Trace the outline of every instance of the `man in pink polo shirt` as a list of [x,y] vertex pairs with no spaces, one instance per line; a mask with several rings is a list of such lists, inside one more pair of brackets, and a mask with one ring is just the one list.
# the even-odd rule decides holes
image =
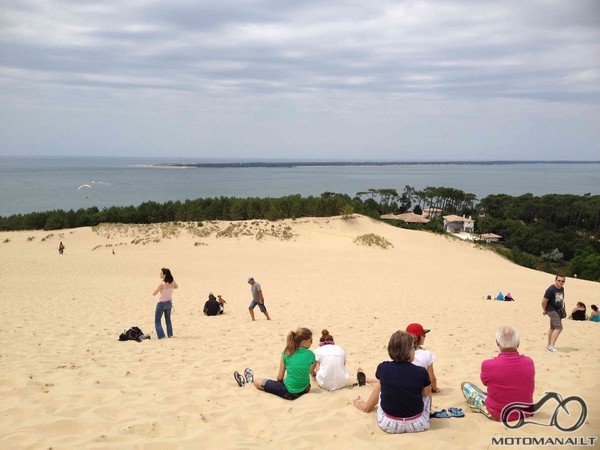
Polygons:
[[[533,403],[533,394],[535,387],[535,369],[533,360],[529,357],[519,354],[518,349],[520,338],[519,331],[513,326],[504,326],[499,328],[496,334],[496,342],[500,350],[500,354],[494,358],[483,361],[481,368],[481,381],[488,389],[487,394],[475,385],[467,382],[462,382],[462,391],[469,405],[475,412],[479,412],[493,420],[500,420],[502,410],[508,403],[517,402]],[[509,421],[517,418],[516,412],[514,417],[509,417]]]

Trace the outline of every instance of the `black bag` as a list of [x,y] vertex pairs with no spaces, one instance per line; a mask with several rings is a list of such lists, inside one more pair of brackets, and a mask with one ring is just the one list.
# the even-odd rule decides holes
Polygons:
[[564,306],[560,308],[558,312],[561,319],[565,319],[567,316],[566,310]]
[[119,337],[119,341],[124,341],[133,340],[139,342],[145,339],[150,339],[150,335],[145,335],[141,329],[137,327],[132,327],[122,333],[121,333]]

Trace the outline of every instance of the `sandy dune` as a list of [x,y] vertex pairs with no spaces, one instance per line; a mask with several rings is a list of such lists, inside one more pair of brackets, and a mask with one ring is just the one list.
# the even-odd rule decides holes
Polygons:
[[[187,448],[388,448],[492,448],[492,437],[578,437],[599,436],[600,402],[597,344],[600,331],[598,323],[565,321],[565,329],[558,342],[559,354],[545,352],[548,321],[539,307],[542,295],[554,276],[516,266],[488,250],[443,236],[399,229],[359,216],[353,218],[301,219],[271,223],[264,221],[143,226],[108,225],[55,232],[0,232],[0,305],[3,319],[0,329],[0,448],[129,448],[152,449]],[[432,419],[431,431],[415,435],[388,436],[377,428],[375,413],[367,415],[351,406],[354,396],[369,396],[370,386],[331,392],[321,391],[314,381],[312,393],[292,402],[235,384],[232,371],[252,367],[257,376],[275,377],[286,333],[298,326],[307,326],[317,335],[326,327],[346,350],[351,374],[361,365],[371,376],[379,362],[388,359],[386,347],[390,335],[413,321],[432,329],[426,344],[437,356],[435,366],[441,393],[433,395],[434,410],[458,405],[467,412],[464,419]],[[537,371],[535,400],[548,391],[584,397],[589,410],[586,424],[573,434],[531,424],[515,431],[470,412],[459,390],[461,380],[479,381],[480,360],[496,355],[495,330],[501,324],[514,324],[522,331],[521,351],[534,359]],[[160,267],[170,267],[180,287],[175,294],[174,339],[157,340],[153,323],[155,301],[150,294],[158,284]],[[568,308],[578,301],[600,304],[600,284],[569,278],[565,286]],[[251,322],[247,309],[250,297],[247,275],[261,283],[272,319],[269,323],[257,310],[257,322]],[[206,318],[201,311],[209,291],[222,294],[227,301],[225,316]],[[141,343],[117,341],[119,333],[135,324],[154,337]],[[386,249],[355,244],[356,237],[371,233],[384,237],[393,245]],[[484,295],[510,291],[517,302],[485,301]],[[536,418],[547,424],[556,405],[548,404]],[[67,249],[60,257],[57,247],[62,239]],[[564,424],[577,420],[561,415]]]

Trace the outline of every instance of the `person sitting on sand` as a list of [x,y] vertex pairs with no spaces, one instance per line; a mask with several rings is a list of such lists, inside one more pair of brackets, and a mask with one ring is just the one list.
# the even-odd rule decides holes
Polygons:
[[59,254],[63,255],[62,254],[64,253],[65,247],[62,241],[59,244],[58,250]]
[[391,336],[388,346],[388,353],[392,360],[380,363],[377,368],[376,375],[379,381],[366,402],[359,396],[353,401],[354,405],[363,412],[370,412],[377,404],[377,423],[382,430],[388,433],[399,433],[427,431],[430,426],[431,383],[427,370],[422,367],[412,364],[415,352],[413,335],[402,331],[397,331]]
[[[488,419],[500,421],[502,409],[508,404],[514,402],[533,403],[533,394],[535,386],[535,368],[533,360],[529,357],[518,353],[520,338],[519,332],[514,326],[502,326],[496,332],[496,342],[500,350],[500,354],[494,358],[482,361],[480,378],[482,382],[488,389],[487,394],[475,385],[465,381],[461,385],[463,394],[471,409],[485,415]],[[515,420],[515,417],[509,417],[510,420]]]
[[590,314],[589,320],[595,322],[600,322],[600,313],[599,313],[597,305],[593,304],[592,303],[591,308],[592,310]]
[[221,295],[217,295],[217,300],[219,303],[220,310],[219,314],[223,314],[224,312],[224,306],[227,302],[223,299]]
[[580,321],[585,321],[586,319],[586,305],[582,302],[577,302],[576,306],[572,311],[568,318],[573,320]]
[[335,344],[333,337],[329,334],[328,330],[324,329],[319,342],[319,347],[314,352],[316,360],[313,364],[310,371],[311,375],[315,377],[317,382],[321,388],[330,391],[345,388],[348,384],[349,375],[345,366],[346,360],[346,354],[342,347]]
[[296,331],[292,331],[287,335],[286,344],[281,356],[279,370],[276,381],[271,379],[255,378],[251,369],[245,369],[245,379],[236,371],[234,377],[240,386],[244,386],[244,381],[252,382],[257,389],[273,394],[288,400],[294,400],[309,392],[311,387],[310,380],[310,370],[315,360],[315,355],[310,349],[313,340],[311,330],[304,328],[298,328]]
[[208,300],[205,302],[203,311],[205,315],[210,316],[215,316],[222,313],[222,311],[220,303],[211,291],[208,296]]
[[173,277],[170,270],[166,268],[162,268],[160,274],[162,281],[158,286],[153,293],[153,296],[160,293],[155,312],[155,327],[158,339],[163,339],[165,335],[161,322],[163,313],[164,312],[167,330],[167,335],[170,339],[173,335],[173,330],[171,320],[173,290],[179,288]]
[[416,348],[413,363],[426,369],[429,375],[431,383],[431,391],[434,393],[440,392],[437,386],[437,380],[434,372],[433,363],[435,356],[430,350],[423,349],[423,345],[425,340],[426,334],[431,330],[425,329],[419,323],[412,323],[405,330],[414,337],[415,347]]

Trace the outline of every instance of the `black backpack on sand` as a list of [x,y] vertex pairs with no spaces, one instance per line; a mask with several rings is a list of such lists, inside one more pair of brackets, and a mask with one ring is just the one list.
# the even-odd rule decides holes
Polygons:
[[145,335],[141,329],[137,327],[132,327],[122,333],[121,333],[119,337],[119,341],[124,341],[133,340],[139,342],[145,339],[150,339],[150,335]]

